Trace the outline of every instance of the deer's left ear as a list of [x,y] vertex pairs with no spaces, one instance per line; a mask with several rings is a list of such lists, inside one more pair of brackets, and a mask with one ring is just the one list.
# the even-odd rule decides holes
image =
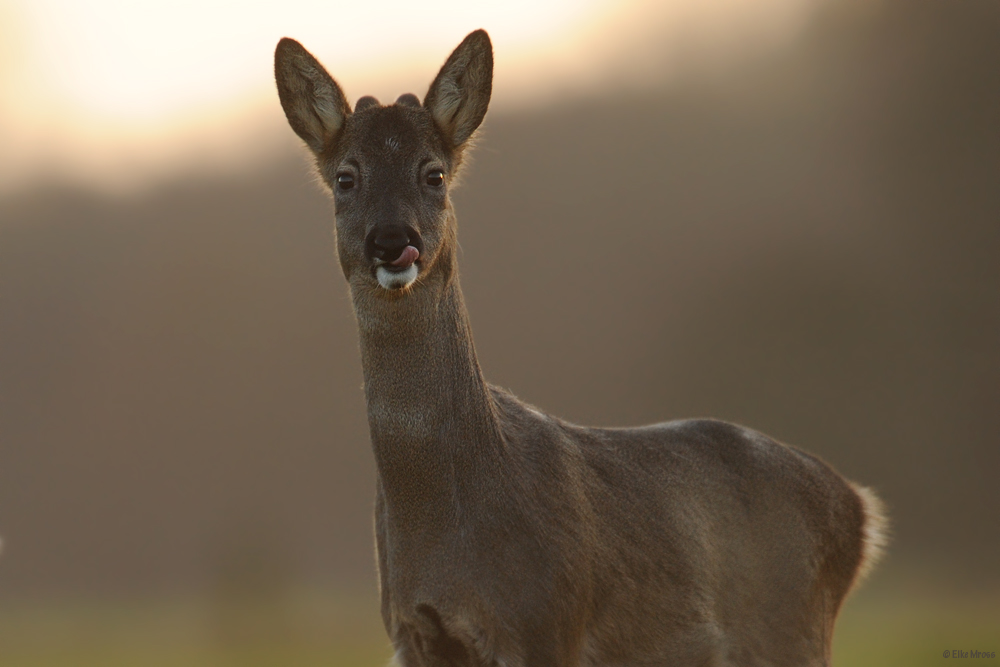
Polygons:
[[275,54],[275,76],[280,100],[288,121],[292,128],[306,143],[314,153],[319,154],[327,144],[337,136],[351,110],[339,86],[316,59],[298,42],[289,38],[283,38],[278,44]]
[[493,57],[491,42],[487,33],[480,29],[469,34],[449,57],[432,83],[424,101],[424,106],[431,114],[438,126],[449,139],[453,148],[459,147],[468,141],[485,117],[492,91]]

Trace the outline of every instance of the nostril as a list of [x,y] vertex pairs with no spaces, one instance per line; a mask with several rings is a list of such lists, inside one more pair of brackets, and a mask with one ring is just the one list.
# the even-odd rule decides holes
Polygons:
[[370,257],[386,262],[393,262],[399,257],[410,243],[410,237],[404,229],[373,231],[369,236],[366,243],[366,250]]
[[394,247],[385,247],[377,246],[376,257],[381,260],[390,263],[399,258],[408,244],[405,244]]

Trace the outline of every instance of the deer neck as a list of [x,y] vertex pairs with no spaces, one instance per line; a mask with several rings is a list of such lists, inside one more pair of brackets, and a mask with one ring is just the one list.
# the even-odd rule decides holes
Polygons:
[[402,520],[415,521],[441,519],[451,525],[467,492],[470,501],[483,485],[495,479],[505,451],[494,404],[477,361],[469,321],[458,280],[455,259],[450,257],[411,292],[397,299],[353,297],[359,326],[369,424],[380,484],[388,510]]

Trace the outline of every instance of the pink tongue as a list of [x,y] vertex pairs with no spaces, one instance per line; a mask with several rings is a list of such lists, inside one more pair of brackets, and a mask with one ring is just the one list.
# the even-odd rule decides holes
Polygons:
[[414,246],[407,246],[398,258],[390,263],[392,266],[406,268],[413,264],[419,257],[419,252]]

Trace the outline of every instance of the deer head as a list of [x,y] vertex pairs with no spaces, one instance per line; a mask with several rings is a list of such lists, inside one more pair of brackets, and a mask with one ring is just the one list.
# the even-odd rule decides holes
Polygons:
[[478,30],[468,35],[449,57],[430,86],[422,104],[414,94],[404,94],[388,107],[369,95],[358,100],[353,113],[339,85],[310,53],[295,40],[282,38],[275,52],[275,74],[280,100],[289,123],[315,156],[319,173],[334,195],[338,254],[342,268],[355,296],[395,299],[403,298],[437,276],[446,278],[453,271],[457,224],[448,192],[456,182],[463,155],[485,115],[491,95],[493,59],[491,43],[486,31]]

